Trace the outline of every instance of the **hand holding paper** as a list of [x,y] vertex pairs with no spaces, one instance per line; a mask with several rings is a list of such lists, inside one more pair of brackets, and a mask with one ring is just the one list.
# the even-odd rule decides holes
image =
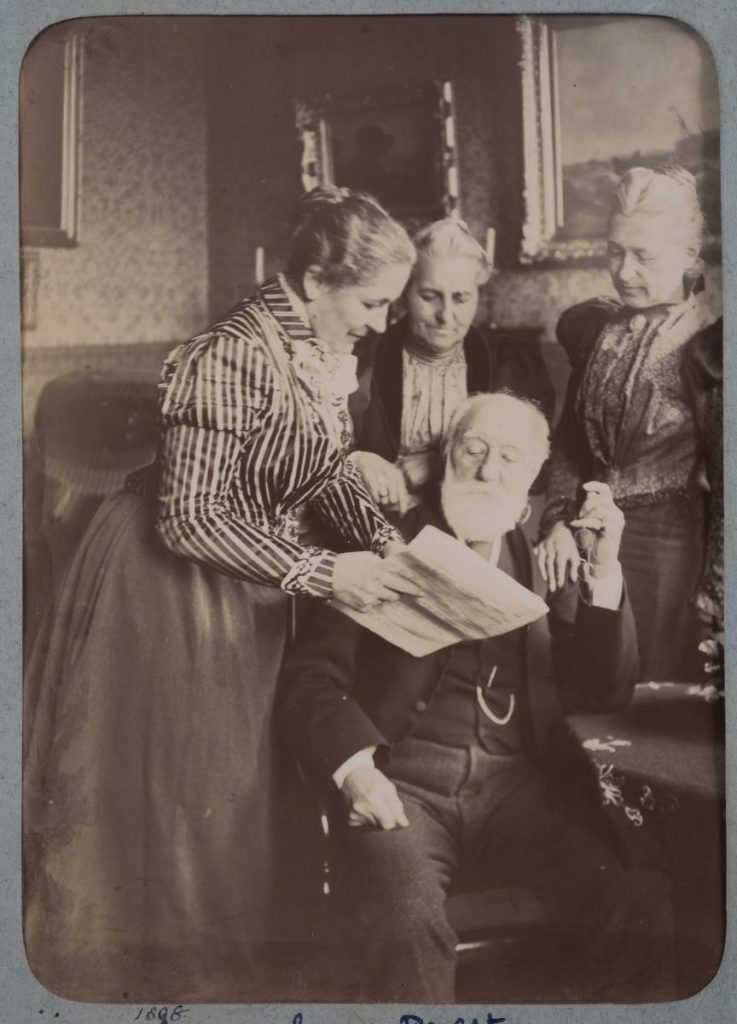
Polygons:
[[462,640],[499,635],[525,625],[546,614],[548,609],[542,599],[453,537],[427,525],[408,546],[391,555],[384,563],[387,567],[393,563],[400,574],[417,587],[418,596],[403,595],[399,600],[377,605],[366,611],[356,611],[336,601],[335,606],[362,625],[415,656],[421,656]]

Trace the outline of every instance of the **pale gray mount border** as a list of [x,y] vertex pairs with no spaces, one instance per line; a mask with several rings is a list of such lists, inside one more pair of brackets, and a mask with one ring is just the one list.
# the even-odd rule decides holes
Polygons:
[[[5,229],[0,240],[0,299],[4,329],[0,343],[0,516],[4,525],[0,535],[0,667],[0,923],[0,1019],[11,1024],[57,1021],[61,1024],[131,1024],[139,1007],[72,1003],[48,993],[29,973],[22,947],[20,923],[21,547],[21,425],[17,157],[17,76],[24,51],[37,32],[56,21],[87,16],[158,14],[188,15],[285,14],[503,14],[608,13],[656,15],[679,18],[701,33],[717,59],[721,91],[724,306],[727,344],[725,354],[727,393],[725,432],[726,494],[727,623],[737,622],[737,475],[735,471],[737,412],[737,360],[732,350],[737,330],[737,21],[735,0],[497,0],[493,4],[448,0],[357,0],[261,0],[32,0],[4,0],[0,23],[0,214]],[[701,993],[684,1002],[638,1006],[494,1006],[492,991],[488,1006],[426,1007],[306,1005],[241,1006],[193,1005],[184,1020],[189,1024],[289,1024],[300,1009],[306,1024],[398,1024],[402,1013],[415,1012],[426,1022],[453,1024],[460,1019],[485,1024],[487,1011],[514,1024],[630,1024],[720,1024],[737,1019],[736,865],[737,775],[737,697],[734,692],[737,658],[735,631],[727,635],[727,744],[728,936],[723,964],[714,981]]]

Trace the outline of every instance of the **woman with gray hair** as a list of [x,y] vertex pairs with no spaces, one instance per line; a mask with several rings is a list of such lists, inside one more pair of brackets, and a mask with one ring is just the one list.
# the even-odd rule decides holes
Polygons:
[[698,294],[703,290],[701,250],[704,221],[693,176],[679,166],[654,169],[635,167],[624,173],[615,190],[609,223],[608,260],[610,275],[620,301],[598,297],[567,310],[560,319],[557,334],[572,367],[563,413],[554,437],[547,500],[537,552],[540,566],[551,588],[576,574],[579,556],[570,524],[582,481],[594,478],[608,483],[626,518],[621,559],[637,623],[644,679],[692,680],[704,670],[698,651],[702,618],[713,632],[722,629],[723,522],[721,444],[721,323]]
[[374,337],[359,356],[359,390],[350,403],[356,431],[355,452],[350,456],[373,498],[390,516],[403,513],[421,500],[426,488],[435,485],[441,476],[440,441],[454,411],[466,395],[503,389],[537,401],[547,416],[552,416],[555,395],[541,354],[515,339],[480,329],[473,324],[479,306],[479,289],[488,279],[490,271],[486,253],[462,221],[448,218],[424,226],[413,239],[418,257],[402,299],[405,315],[378,338]]

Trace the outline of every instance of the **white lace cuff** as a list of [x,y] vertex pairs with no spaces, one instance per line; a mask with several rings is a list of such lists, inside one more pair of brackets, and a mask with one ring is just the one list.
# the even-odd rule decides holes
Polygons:
[[281,589],[296,595],[304,595],[327,599],[332,596],[333,582],[333,573],[336,556],[334,552],[322,548],[308,547],[302,557],[297,560],[281,582]]
[[336,786],[340,788],[351,771],[360,766],[373,766],[373,756],[376,750],[376,746],[371,746],[360,750],[352,755],[336,769],[332,776]]

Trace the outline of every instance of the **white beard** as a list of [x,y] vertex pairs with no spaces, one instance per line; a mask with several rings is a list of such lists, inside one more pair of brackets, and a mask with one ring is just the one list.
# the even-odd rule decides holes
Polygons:
[[527,502],[527,495],[511,493],[497,485],[487,485],[475,481],[460,483],[446,476],[441,487],[441,504],[446,521],[458,539],[464,542],[494,542],[508,531],[514,528],[521,518]]

